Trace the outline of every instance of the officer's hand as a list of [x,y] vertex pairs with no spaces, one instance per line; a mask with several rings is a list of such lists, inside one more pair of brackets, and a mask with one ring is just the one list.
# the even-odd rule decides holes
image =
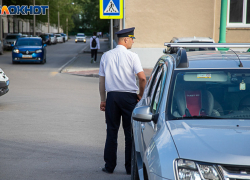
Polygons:
[[101,102],[100,105],[100,109],[101,111],[105,111],[106,103],[107,102]]
[[141,100],[142,96],[143,95],[137,94],[137,102],[139,102]]

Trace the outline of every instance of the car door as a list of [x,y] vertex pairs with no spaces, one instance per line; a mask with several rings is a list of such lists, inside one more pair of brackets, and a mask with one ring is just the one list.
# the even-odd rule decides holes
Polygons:
[[[164,85],[166,76],[167,68],[165,63],[163,62],[165,61],[159,61],[159,62],[156,73],[155,72],[155,77],[153,77],[151,85],[149,89],[147,97],[148,101],[148,106],[150,106],[150,112],[154,115],[158,114],[159,110],[160,102],[162,96],[163,90]],[[151,140],[154,136],[155,132],[157,131],[157,127],[155,123],[152,121],[150,122],[141,122],[141,128],[143,144],[144,148],[143,147],[144,151],[145,151],[149,145]]]

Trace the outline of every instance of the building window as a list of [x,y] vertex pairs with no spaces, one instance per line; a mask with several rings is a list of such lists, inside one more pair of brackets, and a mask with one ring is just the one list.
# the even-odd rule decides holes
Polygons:
[[228,9],[227,26],[230,27],[250,27],[250,0],[228,0]]

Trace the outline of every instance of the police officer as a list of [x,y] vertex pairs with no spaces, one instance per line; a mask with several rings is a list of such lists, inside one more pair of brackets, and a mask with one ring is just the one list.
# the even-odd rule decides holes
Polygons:
[[[136,104],[141,98],[143,94],[146,83],[146,77],[142,68],[140,60],[137,54],[129,51],[134,43],[134,28],[124,29],[116,33],[118,37],[118,44],[115,49],[109,51],[104,54],[101,59],[99,73],[99,88],[101,99],[100,110],[105,112],[107,127],[107,133],[104,154],[105,167],[102,170],[107,173],[113,173],[116,166],[117,158],[117,136],[122,116],[122,124],[125,136],[125,167],[127,174],[131,174],[131,149],[132,145],[131,132],[131,118],[132,112]],[[135,73],[138,77],[139,81],[139,89],[136,83],[136,78]],[[139,90],[139,94],[135,93]],[[107,93],[107,100],[106,97],[106,91]]]

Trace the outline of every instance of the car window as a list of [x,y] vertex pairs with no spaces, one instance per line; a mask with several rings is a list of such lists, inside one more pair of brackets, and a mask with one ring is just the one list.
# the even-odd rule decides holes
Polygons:
[[215,118],[230,119],[250,119],[250,75],[249,70],[243,69],[229,69],[219,70],[213,69],[215,70],[186,70],[176,71],[173,77],[173,82],[171,86],[170,95],[168,106],[168,111],[169,119],[174,119],[195,117],[197,118],[207,116]]
[[5,38],[8,39],[16,39],[20,37],[19,35],[9,35]]
[[151,111],[152,109],[153,99],[156,95],[156,92],[161,80],[162,75],[163,71],[163,67],[160,67],[160,68],[157,74],[156,75],[156,79],[155,77],[154,82],[151,83],[153,83],[152,86],[152,92],[150,97],[151,107]]
[[16,44],[16,46],[42,46],[42,42],[39,40],[28,40],[24,39],[22,40],[18,40]]
[[159,81],[158,81],[154,92],[153,93],[151,104],[151,111],[153,114],[158,112],[161,100],[164,87],[167,73],[167,67],[164,63],[164,66],[160,69],[162,69],[161,72],[159,79]]
[[163,61],[161,61],[158,63],[158,67],[157,65],[156,69],[152,74],[148,82],[149,89],[148,92],[147,97],[151,97],[153,89],[154,89],[157,81],[158,81],[159,73],[161,73],[162,69]]

